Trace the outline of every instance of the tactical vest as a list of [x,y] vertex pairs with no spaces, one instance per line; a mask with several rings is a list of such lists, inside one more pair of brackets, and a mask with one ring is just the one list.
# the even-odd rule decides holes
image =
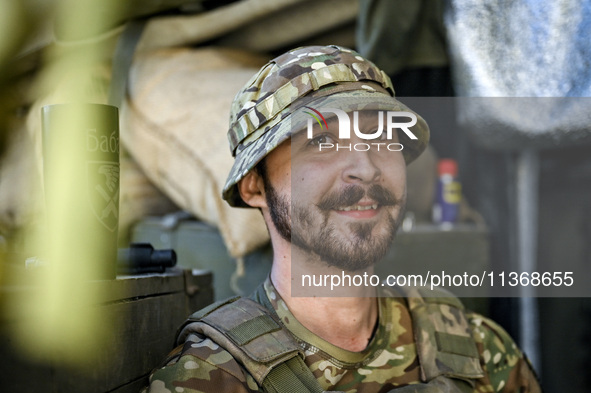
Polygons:
[[[230,353],[252,376],[265,393],[320,393],[324,392],[309,368],[305,364],[303,351],[293,334],[280,322],[261,285],[251,298],[235,297],[215,303],[191,315],[181,328],[176,342],[181,345],[189,335],[194,334],[209,338]],[[422,383],[410,385],[392,390],[397,393],[467,393],[473,391],[475,379],[485,376],[479,361],[479,354],[465,315],[462,303],[448,292],[440,289],[433,291],[420,288],[397,288],[406,297],[412,319]],[[443,308],[453,315],[455,324],[441,323]]]

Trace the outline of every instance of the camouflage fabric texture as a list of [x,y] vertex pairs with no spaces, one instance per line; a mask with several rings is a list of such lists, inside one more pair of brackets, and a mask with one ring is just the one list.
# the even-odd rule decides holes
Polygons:
[[[376,108],[395,111],[412,111],[396,99],[394,89],[388,76],[373,63],[352,50],[337,46],[312,46],[294,49],[272,60],[260,69],[236,95],[231,107],[228,137],[231,151],[236,160],[223,189],[223,198],[232,206],[248,207],[241,199],[236,188],[237,182],[274,148],[290,137],[292,130],[291,116],[305,105],[311,102],[322,105],[314,99],[337,96],[342,99],[354,99],[362,97],[366,100],[374,100]],[[429,139],[429,128],[424,120],[417,114],[417,123],[410,129],[419,139],[405,146],[404,156],[407,163],[413,161],[427,146]]]
[[[422,383],[430,372],[428,367],[421,367],[423,360],[418,357],[417,345],[422,345],[417,337],[426,336],[429,332],[415,331],[413,321],[424,311],[421,304],[413,304],[413,298],[406,299],[395,295],[379,298],[379,323],[372,339],[365,350],[358,352],[351,352],[332,345],[309,331],[296,320],[269,280],[264,283],[265,293],[278,317],[300,344],[305,354],[305,363],[324,390],[357,393],[401,391],[399,392],[452,392],[445,385],[449,378],[435,377],[428,385]],[[262,391],[253,378],[230,354],[210,339],[190,334],[183,344],[172,352],[163,367],[156,370],[150,377],[150,386],[144,391],[152,393],[175,392],[198,393],[223,392],[258,392]],[[492,321],[475,313],[466,313],[466,325],[456,333],[471,337],[478,365],[466,363],[470,377],[463,376],[470,382],[462,391],[475,393],[500,392],[536,393],[542,391],[527,361],[507,333]],[[448,325],[453,331],[457,317],[451,304],[448,311],[441,311],[438,323]],[[473,350],[459,345],[456,355],[463,356]],[[445,370],[444,366],[438,365],[439,370]]]

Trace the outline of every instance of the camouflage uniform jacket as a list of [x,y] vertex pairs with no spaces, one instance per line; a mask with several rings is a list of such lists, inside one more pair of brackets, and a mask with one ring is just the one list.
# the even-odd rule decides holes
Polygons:
[[[364,351],[352,352],[333,345],[313,334],[296,320],[268,278],[264,284],[265,292],[280,319],[293,334],[304,349],[306,363],[324,390],[335,390],[353,393],[384,392],[400,387],[421,382],[411,316],[404,298],[396,297],[379,297],[379,323],[372,339]],[[236,362],[230,354],[208,338],[202,339],[193,335],[171,353],[163,367],[154,371],[150,378],[150,385],[147,392],[157,393],[261,392],[252,376]],[[479,353],[480,363],[486,375],[476,381],[474,392],[540,392],[540,387],[528,363],[513,341],[503,329],[490,320],[474,313],[466,312]]]

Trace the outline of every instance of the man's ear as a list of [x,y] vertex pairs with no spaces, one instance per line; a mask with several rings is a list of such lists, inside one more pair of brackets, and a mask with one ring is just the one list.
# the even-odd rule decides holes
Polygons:
[[240,195],[244,202],[252,207],[260,208],[267,207],[265,194],[264,191],[264,182],[259,173],[255,170],[251,170],[239,181],[237,185]]

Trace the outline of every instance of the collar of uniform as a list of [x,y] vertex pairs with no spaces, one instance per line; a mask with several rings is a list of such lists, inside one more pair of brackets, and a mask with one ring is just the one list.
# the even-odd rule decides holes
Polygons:
[[334,345],[318,336],[309,330],[298,321],[293,315],[282,298],[276,290],[269,276],[264,283],[264,287],[266,294],[272,305],[276,313],[283,323],[303,346],[306,353],[310,352],[317,353],[321,352],[325,353],[330,360],[342,368],[356,368],[363,365],[367,365],[378,356],[390,341],[389,336],[391,333],[391,324],[386,321],[392,320],[391,309],[386,303],[392,298],[378,297],[378,326],[374,335],[365,349],[359,352],[352,352]]

